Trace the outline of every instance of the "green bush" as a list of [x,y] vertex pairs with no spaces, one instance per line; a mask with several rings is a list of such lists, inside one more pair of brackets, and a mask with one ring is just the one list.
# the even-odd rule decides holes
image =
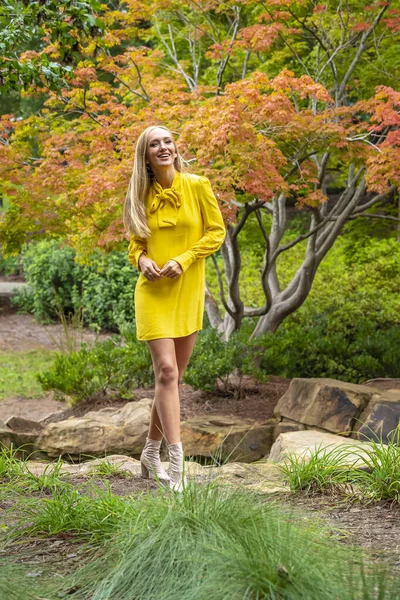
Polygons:
[[[242,376],[251,375],[261,382],[266,380],[265,374],[254,364],[260,352],[258,347],[248,341],[245,331],[235,332],[231,337],[228,342],[224,342],[219,334],[213,329],[204,329],[199,334],[187,369],[184,376],[184,381],[189,384],[195,389],[200,389],[204,391],[214,391],[226,394],[231,392],[236,396],[240,396],[243,390],[242,385]],[[235,374],[237,376],[232,380],[231,374]]]
[[134,317],[134,306],[133,297],[137,274],[128,261],[127,252],[113,252],[106,255],[97,249],[91,256],[88,264],[82,265],[76,262],[74,250],[60,240],[53,239],[31,244],[24,249],[22,256],[23,269],[29,288],[17,292],[13,298],[13,303],[21,311],[33,313],[40,322],[48,322],[57,319],[59,305],[67,315],[82,309],[84,324],[93,326],[98,330],[104,328],[117,332],[120,321],[132,321]]
[[91,348],[83,343],[79,351],[67,354],[58,353],[51,368],[37,376],[44,390],[55,390],[59,397],[68,396],[72,405],[87,400],[95,394],[114,394],[121,398],[132,399],[132,388],[152,385],[154,380],[151,357],[147,345],[136,340],[136,335],[125,330],[125,338],[121,339],[117,335],[108,340],[97,342]]
[[24,275],[29,287],[17,292],[13,297],[12,303],[22,311],[32,313],[40,322],[48,322],[55,319],[57,315],[57,297],[66,315],[74,311],[74,306],[72,298],[72,289],[77,283],[77,277],[79,268],[74,261],[75,253],[73,249],[56,239],[52,239],[30,244],[22,252],[22,262]]
[[354,330],[327,333],[326,327],[320,323],[310,323],[307,329],[303,324],[293,323],[288,319],[277,332],[260,337],[259,342],[264,348],[261,364],[261,368],[268,374],[275,374],[287,377],[329,377],[357,383],[373,378],[384,377],[398,377],[400,361],[400,326],[394,326],[386,330],[374,331],[362,324]]

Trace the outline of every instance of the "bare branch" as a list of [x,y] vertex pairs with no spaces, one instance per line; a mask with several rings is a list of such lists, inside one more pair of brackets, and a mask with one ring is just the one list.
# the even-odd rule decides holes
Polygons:
[[157,33],[161,42],[166,49],[171,59],[176,66],[177,70],[184,78],[187,84],[190,91],[193,91],[196,85],[192,77],[189,76],[184,70],[178,59],[174,41],[172,33],[172,28],[168,23],[168,29],[171,46],[167,43],[162,34],[160,30],[159,25],[156,19],[154,19],[154,22]]
[[221,301],[226,311],[233,319],[235,318],[235,314],[231,310],[226,301],[222,278],[215,255],[216,254],[211,255],[213,263],[217,276]]
[[345,90],[346,86],[358,63],[362,55],[366,48],[367,40],[377,27],[383,16],[390,6],[392,0],[388,0],[379,12],[371,26],[368,30],[364,31],[361,37],[361,41],[355,56],[346,73],[343,78],[337,94],[337,100],[340,105],[345,96]]

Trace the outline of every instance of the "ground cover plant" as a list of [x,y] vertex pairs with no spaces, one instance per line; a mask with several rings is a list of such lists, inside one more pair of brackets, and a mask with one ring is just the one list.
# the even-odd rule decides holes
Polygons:
[[[294,510],[283,509],[277,501],[264,495],[218,484],[216,480],[198,484],[191,482],[182,496],[161,488],[120,497],[113,493],[109,484],[90,479],[80,484],[72,483],[56,469],[56,475],[60,480],[60,486],[28,492],[14,483],[27,483],[29,477],[23,460],[23,468],[11,478],[0,477],[0,505],[8,498],[6,529],[0,533],[0,539],[6,550],[16,544],[20,546],[30,540],[50,539],[73,540],[86,548],[77,570],[61,572],[46,568],[39,580],[20,565],[2,560],[5,568],[0,576],[0,589],[11,599],[57,600],[61,598],[79,600],[148,600],[155,597],[160,600],[184,599],[243,600],[332,600],[395,600],[400,597],[399,582],[380,565],[372,563],[361,550],[338,543],[330,529],[319,522],[300,519]],[[28,575],[32,577],[29,592],[23,597]],[[17,460],[12,452],[4,457],[11,464]],[[4,579],[5,572],[12,575],[12,579]]]

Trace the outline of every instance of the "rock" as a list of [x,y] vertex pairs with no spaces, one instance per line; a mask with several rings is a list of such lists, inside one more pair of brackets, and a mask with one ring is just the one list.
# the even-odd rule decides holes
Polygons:
[[17,457],[30,456],[34,454],[39,434],[32,432],[16,432],[7,427],[3,428],[0,428],[0,447],[2,446],[8,448],[12,446],[14,450],[18,450]]
[[285,417],[283,417],[281,421],[276,423],[274,427],[273,434],[273,440],[275,441],[280,434],[293,431],[299,431],[307,429],[305,425],[292,420]]
[[11,430],[6,427],[5,423],[1,422],[0,423],[0,449],[1,451],[1,447],[10,448],[12,443]]
[[[305,458],[309,458],[312,452],[319,448],[325,448],[334,449],[345,445],[348,449],[348,453],[343,460],[343,464],[354,464],[358,466],[363,466],[363,462],[359,460],[360,453],[362,454],[364,449],[368,449],[371,446],[365,442],[355,441],[350,438],[313,430],[306,430],[304,431],[281,433],[272,447],[268,460],[277,463],[284,461],[287,456],[291,455],[302,456]],[[350,451],[354,448],[354,452]]]
[[224,416],[199,416],[182,423],[181,430],[182,440],[186,455],[200,457],[215,458],[217,462],[231,461],[252,462],[268,454],[270,448],[272,444],[272,436],[274,423],[267,423],[261,424],[251,419],[241,420]]
[[347,383],[333,379],[317,378],[306,379],[294,378],[287,392],[280,399],[275,409],[275,415],[285,417],[308,426],[312,426],[343,435],[350,435],[357,420],[371,399],[377,396],[380,397],[388,393],[368,386]]
[[288,492],[289,490],[283,481],[282,476],[277,465],[267,461],[259,461],[251,464],[235,463],[226,464],[220,467],[208,467],[214,471],[213,478],[217,478],[217,482],[222,485],[234,486],[235,488],[239,487],[246,490],[250,490],[266,494],[270,494],[278,492]]
[[152,400],[147,398],[136,402],[129,402],[120,409],[92,411],[79,418],[72,418],[49,424],[42,433],[38,441],[38,448],[52,457],[63,456],[68,456],[72,458],[80,458],[84,455],[95,456],[102,456],[116,452],[122,454],[139,455],[144,445],[149,424]]
[[7,426],[14,431],[30,433],[41,433],[45,427],[43,425],[36,421],[17,416],[11,416],[6,422]]
[[366,408],[360,416],[360,421],[356,423],[351,437],[362,440],[372,439],[376,441],[382,440],[384,444],[389,442],[390,433],[395,431],[399,427],[400,419],[400,390],[386,391],[384,397],[373,397]]

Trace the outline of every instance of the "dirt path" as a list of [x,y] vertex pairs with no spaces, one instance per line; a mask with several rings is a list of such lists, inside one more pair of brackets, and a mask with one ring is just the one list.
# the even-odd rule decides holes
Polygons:
[[[26,351],[36,349],[41,349],[60,350],[63,344],[65,345],[65,333],[61,324],[52,324],[44,325],[37,322],[32,315],[22,314],[17,314],[5,306],[0,314],[0,351]],[[83,342],[92,343],[98,338],[110,337],[104,334],[100,336],[87,329],[82,332],[71,332],[76,336],[78,344]]]

